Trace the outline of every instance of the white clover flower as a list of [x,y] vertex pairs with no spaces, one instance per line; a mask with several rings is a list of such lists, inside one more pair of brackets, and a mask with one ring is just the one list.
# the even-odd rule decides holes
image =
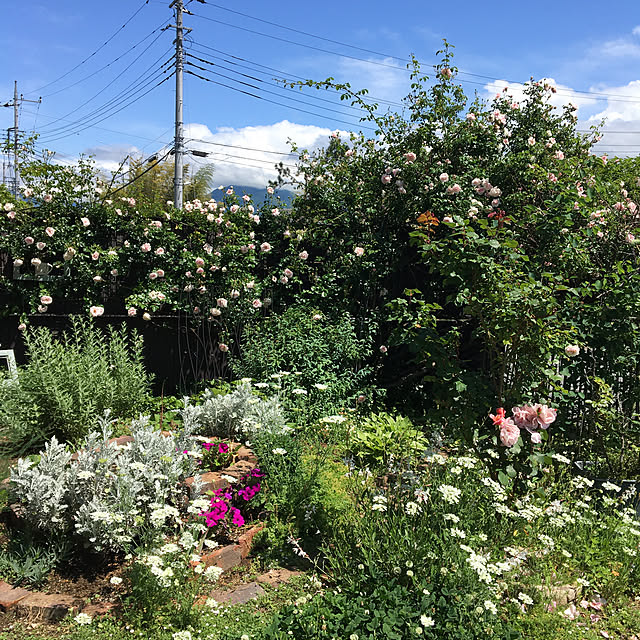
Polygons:
[[459,502],[461,494],[461,490],[457,488],[450,485],[442,484],[438,489],[442,496],[445,501],[449,504],[456,504]]
[[414,516],[420,509],[419,505],[415,502],[410,501],[406,503],[405,507],[405,511],[407,515]]
[[454,527],[450,529],[450,535],[453,537],[457,537],[463,539],[467,538],[466,537],[466,533],[462,530]]
[[489,600],[485,600],[483,604],[485,609],[494,615],[497,615],[498,610],[496,605],[493,601]]
[[533,601],[531,597],[526,594],[522,592],[518,593],[518,598],[523,604],[528,605],[533,605]]
[[315,383],[313,386],[319,390],[323,391],[328,389],[328,385],[326,384],[319,383]]
[[212,581],[217,581],[223,573],[223,569],[219,567],[215,566],[208,566],[205,571],[204,574],[206,578]]
[[186,630],[182,630],[184,631],[179,631],[172,634],[172,639],[175,640],[192,640],[192,636],[190,631]]
[[77,624],[82,625],[88,625],[92,623],[92,617],[85,613],[80,613],[74,617],[74,620]]
[[427,627],[433,627],[435,624],[434,619],[429,616],[422,614],[420,620],[422,626]]
[[293,394],[300,395],[308,395],[308,391],[306,389],[298,388],[294,388],[292,391]]
[[448,514],[444,514],[443,518],[444,520],[453,522],[455,524],[459,523],[460,519],[457,515],[450,513],[446,513]]
[[122,578],[121,578],[117,576],[113,576],[110,580],[110,584],[115,585],[117,586],[123,582]]
[[279,447],[272,449],[272,453],[278,455],[286,455],[287,453],[286,449]]

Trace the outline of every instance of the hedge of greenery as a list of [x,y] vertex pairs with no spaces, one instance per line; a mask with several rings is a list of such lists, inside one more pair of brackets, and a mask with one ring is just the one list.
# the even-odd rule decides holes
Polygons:
[[341,382],[344,402],[377,403],[381,387],[387,388],[387,402],[427,419],[444,434],[471,439],[474,423],[494,405],[512,406],[530,400],[561,408],[557,427],[579,444],[579,458],[600,457],[610,473],[638,473],[637,426],[640,280],[637,269],[639,171],[636,159],[611,160],[588,153],[598,134],[580,135],[572,106],[557,111],[549,103],[554,87],[530,82],[520,103],[504,91],[489,104],[468,100],[456,80],[450,50],[445,48],[433,82],[425,78],[415,62],[405,111],[382,115],[347,85],[316,84],[343,92],[344,97],[367,110],[377,136],[333,134],[326,147],[312,153],[300,150],[298,174],[281,176],[298,184],[297,198],[286,210],[274,192],[260,207],[229,188],[222,203],[194,201],[178,212],[169,205],[161,210],[118,194],[113,197],[86,163],[74,169],[34,163],[22,173],[29,187],[19,202],[3,197],[5,213],[0,222],[0,246],[8,260],[0,284],[4,308],[23,317],[62,307],[93,314],[126,313],[153,321],[158,312],[184,313],[215,328],[216,358],[242,357],[244,336],[267,317],[286,313],[294,305],[319,322],[350,319],[359,352],[348,354],[348,381],[357,379],[358,387]]

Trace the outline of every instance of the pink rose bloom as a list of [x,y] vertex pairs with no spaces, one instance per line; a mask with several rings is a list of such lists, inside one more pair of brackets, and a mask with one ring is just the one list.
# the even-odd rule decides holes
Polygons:
[[555,421],[557,412],[556,410],[545,405],[536,404],[534,405],[524,405],[521,407],[514,407],[512,410],[515,422],[518,426],[531,432],[540,429],[547,429],[549,425]]
[[271,210],[272,215],[277,217],[278,216],[280,215],[280,212],[278,208],[275,208]]
[[197,274],[202,275],[204,274],[204,269],[201,267],[199,267],[196,271]]
[[17,214],[13,211],[9,211],[7,214],[7,218],[11,219],[11,220],[15,219],[16,215]]
[[55,229],[52,227],[48,227],[45,229],[45,233],[50,237],[53,237],[55,233]]
[[284,275],[289,278],[290,278],[293,276],[293,272],[290,269],[286,268],[284,270]]
[[46,194],[43,198],[44,202],[48,203],[52,201],[53,196],[50,194]]
[[580,351],[580,350],[579,346],[575,345],[569,345],[565,348],[565,352],[567,356],[572,357],[579,355]]
[[234,289],[234,290],[231,291],[231,295],[230,293],[232,299],[236,299],[240,296],[240,292],[239,291]]
[[228,304],[228,303],[227,299],[222,298],[218,298],[217,301],[217,305],[222,308],[227,308]]
[[41,304],[46,305],[50,305],[53,301],[52,297],[48,295],[43,295],[40,299]]
[[460,192],[461,188],[459,184],[455,184],[447,188],[447,193],[450,194],[456,194]]
[[228,352],[229,348],[228,345],[224,344],[225,343],[220,343],[218,346],[219,350],[224,353]]
[[43,313],[44,313],[47,311],[48,307],[45,305],[39,305],[38,308],[38,312]]
[[309,255],[307,251],[303,251],[299,253],[299,258],[302,260],[307,260],[307,259]]
[[385,345],[381,345],[379,348],[380,352],[384,354],[387,353],[388,349]]
[[453,74],[452,70],[446,67],[442,69],[440,73],[441,73],[442,77],[449,79],[451,78]]
[[446,216],[443,218],[443,222],[446,223],[454,223],[454,221],[450,216]]
[[145,243],[141,245],[141,251],[145,253],[151,251],[151,247],[150,243]]
[[20,331],[24,331],[26,328],[26,324],[24,323],[20,323],[18,326],[18,330]]
[[273,187],[267,187],[267,193],[271,195],[275,192],[274,191]]
[[405,160],[409,163],[413,163],[417,159],[417,155],[413,152],[408,152],[404,154]]
[[100,253],[96,251],[94,252],[93,252],[91,256],[94,261],[97,261],[99,258]]
[[260,245],[261,252],[269,252],[271,249],[272,248],[270,244],[266,242],[265,242]]
[[536,143],[536,141],[534,137],[532,136],[530,136],[527,141],[530,146],[534,146]]
[[507,418],[500,423],[500,439],[503,445],[507,447],[511,447],[515,445],[520,436],[520,429],[516,425],[511,418]]
[[355,255],[359,257],[361,257],[364,253],[364,248],[360,247],[355,247],[354,250]]
[[449,176],[447,173],[443,173],[439,176],[439,180],[442,182],[446,182],[449,180]]
[[156,270],[157,277],[164,277],[165,273],[164,270],[160,269]]
[[390,184],[392,180],[392,176],[388,174],[384,174],[381,178],[381,180],[382,184],[386,185]]
[[152,280],[155,280],[158,276],[156,272],[152,272],[149,274],[149,278]]
[[137,311],[134,307],[130,307],[127,311],[129,317],[134,317],[137,315]]
[[91,316],[94,317],[102,316],[104,312],[104,308],[99,306],[92,306],[89,311],[90,311]]
[[26,239],[24,240],[27,245],[31,245],[34,243],[34,239],[32,237],[28,236],[24,238]]
[[469,121],[475,121],[476,119],[476,115],[474,114],[476,113],[470,112],[466,115],[466,119]]
[[203,259],[199,257],[195,259],[195,263],[197,267],[203,267],[205,263],[204,259]]
[[46,244],[45,243],[40,241],[41,242],[36,243],[36,246],[38,250],[43,250],[46,246]]
[[239,206],[234,204],[230,207],[230,211],[231,213],[235,213],[239,210]]
[[262,307],[263,305],[262,301],[259,299],[254,299],[252,303],[252,306],[257,309]]
[[163,247],[159,247],[155,250],[155,254],[159,256],[164,255],[165,251]]
[[539,432],[533,432],[535,433],[531,433],[531,442],[535,444],[540,444],[542,440],[541,435]]

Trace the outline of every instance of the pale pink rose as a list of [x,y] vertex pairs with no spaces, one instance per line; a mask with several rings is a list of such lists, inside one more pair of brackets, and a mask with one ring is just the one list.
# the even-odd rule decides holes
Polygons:
[[353,149],[349,149],[345,152],[345,156],[349,157],[353,156],[354,152]]
[[516,425],[511,418],[505,418],[500,425],[500,439],[503,445],[507,447],[511,447],[515,445],[520,436],[520,429]]
[[51,296],[47,295],[43,295],[40,299],[41,304],[45,305],[49,305],[52,304],[53,300]]
[[443,223],[454,223],[454,221],[452,217],[450,216],[446,216],[444,217],[443,218]]
[[156,272],[157,276],[161,278],[165,276],[165,274],[164,270],[160,269],[157,269]]
[[476,115],[474,114],[476,113],[470,112],[466,115],[466,119],[469,121],[475,121],[476,119]]
[[413,163],[417,159],[417,155],[413,152],[408,152],[404,154],[405,159],[407,163]]
[[33,196],[34,192],[33,193],[33,189],[29,188],[25,188],[23,192],[25,198],[29,198]]
[[232,299],[236,299],[240,296],[240,292],[238,290],[234,289],[233,289],[230,294]]
[[532,136],[530,136],[527,141],[529,145],[530,146],[534,146],[536,143],[536,141],[534,137]]
[[152,280],[155,280],[158,276],[156,272],[152,272],[149,274],[149,278]]
[[164,255],[165,251],[163,247],[159,247],[155,250],[155,254],[159,256]]
[[283,273],[286,277],[290,278],[293,276],[293,272],[290,269],[286,268],[285,268]]
[[379,351],[384,354],[388,352],[388,350],[387,346],[383,345],[382,344],[379,348]]
[[512,411],[515,423],[520,427],[530,431],[535,431],[539,429],[547,429],[549,425],[555,421],[557,412],[556,410],[545,405],[537,404],[532,405],[524,405],[521,407],[514,407]]
[[216,302],[219,307],[223,308],[227,308],[228,304],[228,303],[227,299],[223,298],[218,298]]
[[143,320],[148,321],[152,320],[151,319],[151,315],[147,312],[145,312],[142,317],[143,317]]
[[250,281],[246,283],[245,287],[248,289],[252,289],[255,287],[255,283],[254,281]]
[[137,315],[137,311],[136,308],[132,307],[130,307],[127,311],[129,317],[134,317]]
[[386,185],[390,184],[392,180],[392,176],[388,174],[384,174],[381,178],[381,180],[382,184]]
[[36,267],[41,265],[41,260],[38,258],[32,258],[31,260],[31,264]]
[[50,194],[45,194],[43,198],[44,202],[48,203],[52,201],[53,196]]
[[260,245],[261,252],[269,252],[271,249],[272,248],[270,244],[266,242],[265,242]]
[[230,211],[231,213],[235,213],[239,210],[239,206],[234,204],[230,207]]
[[271,195],[275,192],[274,191],[273,187],[267,187],[267,192],[270,196]]
[[26,236],[24,240],[27,245],[32,245],[34,242],[34,238],[29,236]]
[[449,180],[449,176],[447,173],[443,173],[439,176],[439,180],[442,182],[446,182]]
[[199,257],[195,259],[195,263],[197,267],[203,267],[205,263],[204,259],[203,259],[200,257]]
[[262,307],[263,305],[262,301],[259,299],[254,299],[252,303],[252,306],[257,309]]
[[357,257],[361,257],[364,253],[364,248],[360,247],[355,247],[354,250],[354,252]]
[[253,250],[255,249],[255,244],[252,243],[248,245],[248,249]]
[[20,323],[18,326],[18,330],[21,331],[27,330],[26,329],[26,324],[24,323]]
[[565,352],[567,356],[572,357],[579,355],[580,351],[580,349],[578,345],[567,345],[569,346],[565,347]]
[[632,243],[635,241],[635,237],[634,234],[630,233],[627,233],[625,237],[626,242],[628,243]]
[[563,160],[565,157],[563,152],[559,150],[554,154],[554,158],[559,160]]
[[112,269],[110,272],[111,275],[115,277],[116,276],[118,275],[118,270],[116,269]]
[[150,243],[145,243],[141,245],[141,251],[145,253],[149,252],[151,251],[151,247]]
[[97,275],[93,277],[93,280],[98,283],[101,282],[102,282],[102,277],[99,275]]
[[307,260],[307,259],[309,256],[308,252],[306,250],[299,253],[299,258],[302,260]]
[[221,352],[225,353],[229,351],[229,346],[223,343],[219,343],[218,347]]
[[53,237],[55,233],[55,229],[52,227],[48,227],[45,229],[45,233],[50,237]]
[[194,314],[199,314],[200,312],[200,308],[199,306],[195,306],[193,310]]
[[47,311],[48,307],[45,305],[39,305],[37,310],[41,313],[45,313]]
[[201,267],[200,267],[196,269],[196,273],[199,275],[203,275],[205,272],[203,268]]
[[91,316],[94,317],[102,316],[104,312],[104,308],[99,306],[91,306],[89,311],[90,311]]
[[280,215],[280,212],[278,208],[273,208],[271,211],[272,215],[277,217],[278,216]]
[[18,258],[16,258],[13,263],[14,266],[17,267],[21,267],[24,263],[22,259]]
[[217,317],[221,315],[222,313],[220,309],[218,308],[211,308],[210,310],[210,314],[215,317]]
[[92,260],[96,261],[98,260],[100,255],[98,251],[95,251],[91,254]]
[[459,184],[455,184],[447,188],[447,193],[450,194],[456,194],[460,192],[461,188]]
[[531,442],[535,444],[540,444],[542,440],[542,438],[539,432],[535,432],[531,433]]
[[452,77],[453,73],[451,69],[447,67],[446,67],[442,69],[441,69],[440,73],[443,78],[449,79]]
[[46,243],[45,243],[41,241],[36,243],[36,246],[38,250],[42,250],[46,247]]
[[[286,284],[289,282],[289,278],[287,276],[283,275],[279,278],[280,283],[285,284]],[[275,277],[272,279],[275,280]]]
[[16,215],[15,211],[9,211],[7,214],[7,218],[11,220],[15,219]]

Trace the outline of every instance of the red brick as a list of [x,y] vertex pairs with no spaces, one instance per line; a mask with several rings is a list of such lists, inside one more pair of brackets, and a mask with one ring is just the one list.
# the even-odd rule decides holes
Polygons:
[[9,584],[3,581],[0,581],[0,611],[6,611],[10,609],[26,597],[30,595],[30,591],[17,587],[13,587]]
[[70,611],[77,612],[81,610],[84,603],[82,599],[73,596],[61,594],[46,594],[37,592],[27,594],[16,606],[17,611],[43,620],[52,621],[56,621],[65,617]]
[[241,564],[243,557],[241,551],[240,545],[232,544],[215,550],[208,554],[201,556],[201,561],[207,566],[217,566],[225,571]]
[[246,558],[249,554],[253,543],[253,539],[257,533],[259,533],[264,527],[264,523],[253,527],[245,533],[241,535],[238,542],[240,547],[242,559]]
[[118,607],[117,603],[107,602],[100,602],[88,605],[82,609],[82,611],[93,618],[107,615],[115,611]]

